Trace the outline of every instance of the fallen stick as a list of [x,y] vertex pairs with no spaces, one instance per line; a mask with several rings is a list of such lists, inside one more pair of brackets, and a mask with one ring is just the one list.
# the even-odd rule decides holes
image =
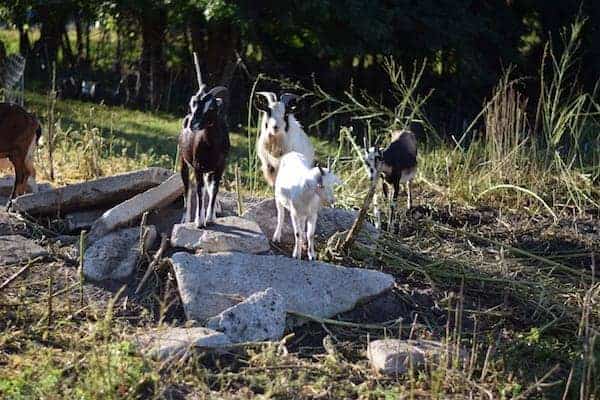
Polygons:
[[353,224],[346,237],[339,247],[335,250],[339,254],[346,254],[354,242],[358,233],[362,227],[365,218],[366,218],[368,210],[372,202],[372,199],[380,177],[381,172],[378,168],[375,177],[371,182],[369,189],[364,199],[363,204],[360,210],[358,215]]
[[16,279],[26,271],[36,262],[42,259],[42,257],[38,257],[32,260],[31,260],[24,266],[18,271],[7,279],[1,286],[0,284],[0,291],[2,290],[9,285]]
[[162,255],[167,248],[169,243],[167,235],[162,235],[161,242],[159,249],[154,256],[145,273],[142,279],[135,290],[135,294],[138,294],[149,277],[151,273],[162,258]]
[[[389,321],[379,324],[371,324],[367,323],[365,324],[357,323],[346,321],[342,321],[319,317],[298,312],[292,311],[287,311],[287,313],[291,315],[323,324],[335,325],[340,326],[353,328],[372,329],[389,329],[402,322],[400,319],[393,320]],[[425,327],[424,325],[420,324],[414,324],[415,327]]]

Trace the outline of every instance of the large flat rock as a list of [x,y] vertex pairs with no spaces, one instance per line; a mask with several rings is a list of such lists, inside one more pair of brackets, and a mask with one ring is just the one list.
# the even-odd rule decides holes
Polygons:
[[[12,190],[14,183],[14,176],[2,176],[0,179],[0,197],[4,197],[8,198],[12,192]],[[41,192],[45,192],[53,189],[52,185],[48,183],[39,183],[35,186],[37,186],[37,190]],[[33,190],[32,186],[32,182],[36,182],[31,180],[28,183],[27,187],[29,191]]]
[[185,328],[173,328],[159,329],[143,335],[139,337],[135,340],[143,352],[147,355],[161,360],[171,358],[181,357],[191,350],[200,350],[221,349],[231,344],[227,336],[222,333],[207,328],[199,327]]
[[14,210],[34,215],[52,215],[90,208],[99,208],[103,206],[112,206],[162,183],[174,173],[164,168],[150,168],[126,173],[62,187],[53,190],[20,196],[13,202]]
[[37,257],[47,255],[48,253],[45,249],[34,242],[33,240],[27,239],[19,235],[8,235],[6,236],[0,236],[0,265],[6,265],[26,262]]
[[199,321],[205,320],[218,314],[255,293],[271,287],[283,296],[287,310],[320,317],[330,317],[353,308],[358,302],[381,293],[394,285],[394,277],[377,271],[358,268],[349,268],[318,262],[302,261],[282,256],[244,254],[236,252],[201,255],[196,255],[180,252],[171,256],[180,294],[187,318]]
[[132,197],[117,205],[103,213],[101,217],[94,222],[90,234],[91,239],[98,238],[119,227],[125,226],[140,217],[146,212],[161,208],[167,206],[172,203],[183,194],[183,184],[180,174],[174,174],[165,181],[154,187]]
[[269,288],[264,291],[253,294],[244,301],[225,310],[218,315],[208,320],[207,327],[225,333],[231,341],[235,343],[260,341],[269,340],[278,340],[282,337],[285,330],[286,322],[286,304],[284,298],[274,288]]
[[[319,212],[315,234],[318,239],[325,240],[329,239],[335,232],[347,230],[351,228],[358,213],[357,212],[336,208],[322,207]],[[266,199],[248,208],[242,216],[258,223],[258,224],[267,237],[271,239],[277,224],[277,212],[274,199]],[[363,243],[370,244],[377,239],[378,235],[377,229],[369,222],[365,221],[357,240]],[[289,213],[286,209],[281,241],[282,243],[288,245],[293,245],[294,241],[293,229]]]
[[[85,250],[83,268],[84,277],[93,281],[116,280],[124,280],[130,277],[134,272],[140,257],[140,227],[135,227],[115,231],[89,244],[89,247]],[[144,245],[146,249],[154,242],[157,236],[156,228],[153,226],[148,226],[148,232]]]
[[269,242],[258,225],[253,221],[239,217],[231,216],[230,217],[218,218],[213,225],[203,228],[196,228],[194,223],[178,224],[174,226],[171,238],[171,245],[175,247],[182,247],[191,250],[200,250],[211,253],[218,252],[237,251],[247,253],[262,253],[270,250]]

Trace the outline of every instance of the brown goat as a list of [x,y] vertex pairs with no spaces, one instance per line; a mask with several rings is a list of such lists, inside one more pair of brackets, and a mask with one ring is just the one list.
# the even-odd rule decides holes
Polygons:
[[[39,122],[36,118],[21,107],[15,104],[9,103],[0,103],[0,159],[4,158],[8,158],[12,164],[15,172],[15,178],[13,187],[8,206],[15,197],[26,193],[27,189],[27,182],[30,177],[35,180],[36,172],[34,166],[34,152],[42,132]],[[37,191],[36,183],[32,183],[32,190]]]

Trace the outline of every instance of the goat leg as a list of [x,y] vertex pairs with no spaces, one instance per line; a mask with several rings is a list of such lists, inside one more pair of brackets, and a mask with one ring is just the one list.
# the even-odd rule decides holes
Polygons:
[[290,211],[293,229],[294,231],[295,244],[292,256],[294,258],[301,259],[302,241],[303,233],[300,231],[302,226],[301,223],[301,218],[299,218],[295,210],[291,209]]
[[311,261],[316,259],[315,253],[314,240],[314,234],[315,234],[317,218],[318,214],[316,213],[313,215],[309,216],[306,223],[306,227],[308,247],[308,259]]
[[276,197],[275,201],[277,212],[277,225],[274,233],[272,239],[273,242],[277,243],[281,241],[282,228],[284,221],[285,214],[285,210],[283,204],[280,203]]
[[209,201],[206,218],[206,224],[210,224],[214,223],[215,217],[215,203],[217,196],[218,191],[221,177],[218,173],[211,173],[209,176],[209,180],[208,191],[209,197],[208,201]]
[[192,209],[192,195],[190,191],[189,178],[189,168],[186,162],[181,157],[180,166],[180,172],[183,184],[184,190],[184,212],[182,218],[182,223],[186,223],[191,221]]
[[373,200],[375,224],[376,229],[379,230],[381,229],[381,211],[378,204],[379,200],[379,195],[376,193],[373,198]]
[[407,200],[407,206],[408,210],[411,210],[412,208],[412,201],[411,186],[411,182],[410,180],[406,182]]
[[195,170],[196,184],[196,203],[195,226],[198,228],[205,226],[205,214],[204,209],[206,205],[204,199],[204,183],[203,174],[200,170]]
[[399,231],[399,221],[397,213],[397,202],[400,188],[399,184],[399,180],[395,180],[393,183],[393,192],[392,196],[393,198],[391,204],[391,212],[393,224],[393,231],[396,235]]

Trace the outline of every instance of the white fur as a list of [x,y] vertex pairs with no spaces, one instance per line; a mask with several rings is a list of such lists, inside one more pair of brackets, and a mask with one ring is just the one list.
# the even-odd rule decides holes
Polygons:
[[[276,175],[279,168],[281,156],[293,151],[301,153],[306,159],[309,165],[312,165],[314,160],[314,149],[310,140],[293,114],[288,114],[288,128],[286,132],[285,127],[285,106],[281,101],[277,101],[273,93],[265,92],[258,93],[265,96],[268,100],[271,111],[270,116],[263,112],[260,124],[260,135],[257,141],[257,154],[264,168],[268,165],[273,166]],[[281,141],[281,154],[272,154],[268,149],[266,143],[273,139]]]
[[[330,204],[334,202],[333,186],[341,183],[339,179],[326,168],[322,168],[323,174],[318,167],[310,168],[311,164],[305,156],[298,152],[291,152],[284,155],[281,159],[275,185],[275,199],[277,210],[277,226],[273,238],[274,242],[280,242],[284,215],[284,208],[290,212],[295,238],[293,257],[300,259],[303,240],[306,234],[308,244],[308,260],[315,260],[314,237],[318,213],[322,203]],[[323,185],[318,185],[320,180]]]
[[38,188],[36,180],[35,172],[34,163],[35,152],[37,147],[37,140],[35,136],[34,136],[29,146],[26,156],[25,162],[30,170],[31,170],[31,174],[28,178],[28,184],[32,193],[38,193]]

